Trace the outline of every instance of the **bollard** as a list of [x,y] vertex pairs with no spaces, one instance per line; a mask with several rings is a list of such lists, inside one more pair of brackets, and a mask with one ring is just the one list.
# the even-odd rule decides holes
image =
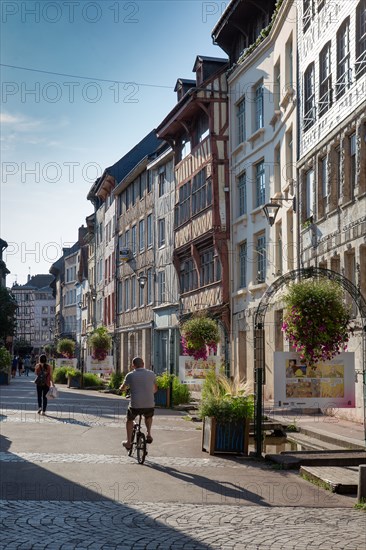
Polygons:
[[358,503],[361,503],[366,501],[366,465],[359,465],[359,478],[357,495],[357,499]]

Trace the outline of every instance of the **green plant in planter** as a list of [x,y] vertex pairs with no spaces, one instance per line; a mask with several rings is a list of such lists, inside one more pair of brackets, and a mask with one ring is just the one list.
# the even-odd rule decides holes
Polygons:
[[6,374],[10,372],[12,358],[10,353],[8,351],[4,346],[0,346],[0,372],[1,372]]
[[77,369],[69,368],[67,368],[67,376],[73,378],[77,378],[81,377],[81,371]]
[[99,327],[92,332],[88,338],[88,343],[92,349],[92,358],[99,360],[104,360],[112,346],[112,339],[106,327],[102,326],[103,327]]
[[163,372],[163,373],[156,376],[156,382],[158,389],[168,389],[171,385],[173,383],[174,375],[169,374],[167,371]]
[[57,352],[67,358],[71,358],[74,356],[76,344],[74,340],[67,338],[63,338],[58,341],[57,346]]
[[235,422],[254,417],[254,398],[247,384],[237,379],[230,380],[222,374],[216,375],[215,371],[211,370],[207,375],[202,390],[202,399],[199,411],[200,417],[213,417],[219,422]]
[[181,341],[184,355],[188,355],[192,356],[196,359],[207,359],[207,353],[210,349],[215,352],[220,338],[218,326],[217,322],[212,319],[205,316],[196,316],[183,323],[180,328],[182,336]]
[[346,350],[350,335],[352,331],[350,325],[351,315],[350,308],[343,302],[343,290],[337,282],[322,278],[324,279],[308,279],[292,284],[284,298],[287,310],[284,316],[282,328],[290,345],[296,349],[307,364],[312,365],[320,361],[330,360],[338,354]]

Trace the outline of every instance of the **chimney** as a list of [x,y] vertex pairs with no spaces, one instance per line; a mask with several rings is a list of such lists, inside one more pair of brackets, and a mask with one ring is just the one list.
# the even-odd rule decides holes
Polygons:
[[78,242],[80,246],[83,246],[85,242],[85,237],[87,233],[87,228],[82,225],[78,230]]

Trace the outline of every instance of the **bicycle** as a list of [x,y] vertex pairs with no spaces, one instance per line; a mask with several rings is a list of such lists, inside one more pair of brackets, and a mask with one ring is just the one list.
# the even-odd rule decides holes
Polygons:
[[140,413],[138,422],[134,421],[134,425],[133,427],[131,448],[128,451],[128,456],[132,456],[135,450],[136,452],[138,464],[143,464],[147,455],[147,446],[146,437],[144,433],[141,429],[141,424],[142,416]]

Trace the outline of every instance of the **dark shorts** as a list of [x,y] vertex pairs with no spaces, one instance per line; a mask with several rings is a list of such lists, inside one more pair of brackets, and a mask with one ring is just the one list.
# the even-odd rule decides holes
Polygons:
[[146,418],[150,418],[154,416],[154,408],[132,408],[129,406],[127,410],[127,420],[131,420],[133,421],[137,416],[141,414],[142,415]]

